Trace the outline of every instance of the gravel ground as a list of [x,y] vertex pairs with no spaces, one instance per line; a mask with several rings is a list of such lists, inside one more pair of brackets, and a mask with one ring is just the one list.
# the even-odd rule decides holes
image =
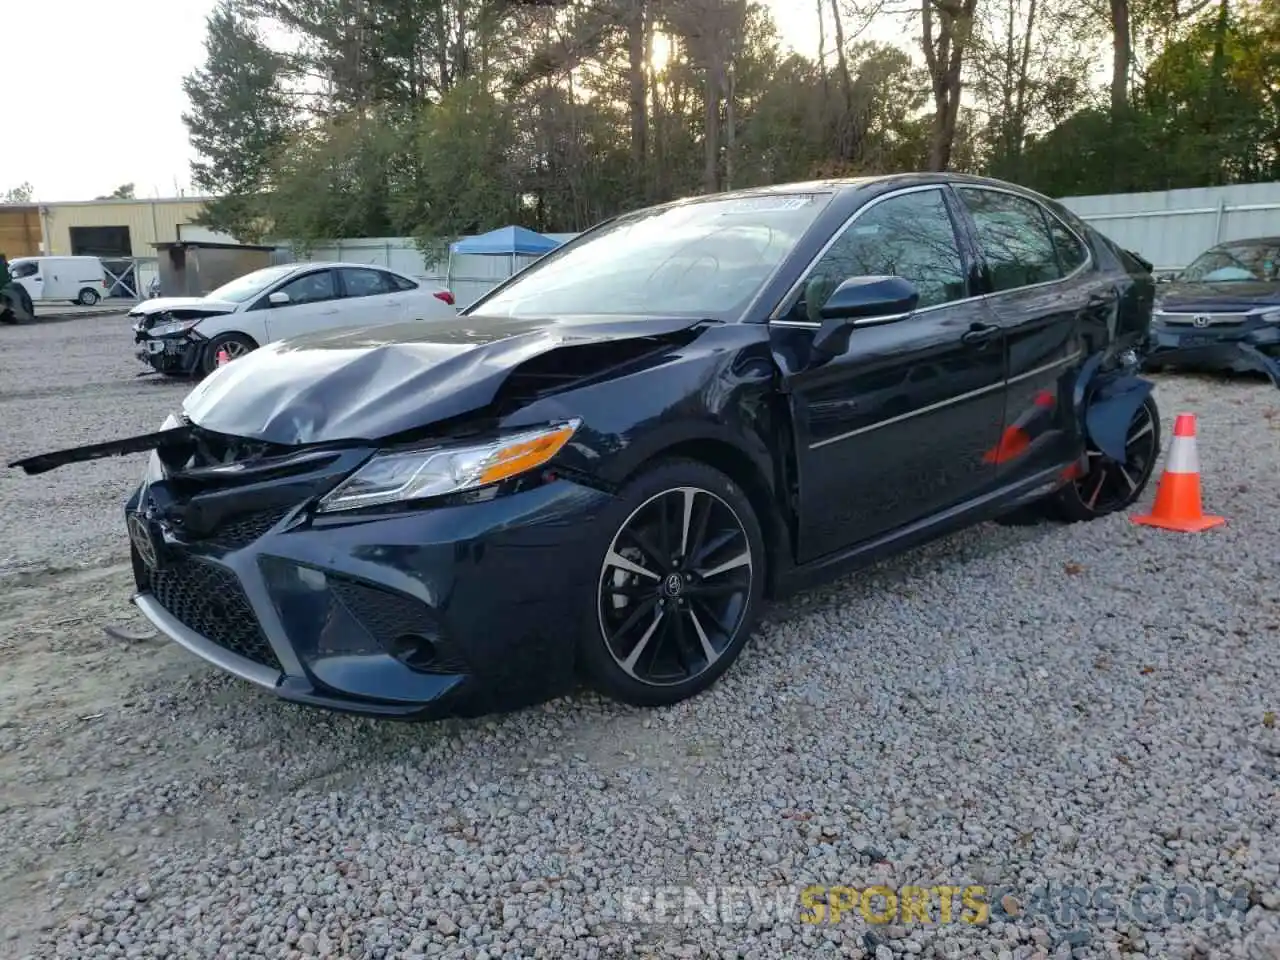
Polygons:
[[[285,705],[155,639],[112,639],[103,625],[143,626],[131,612],[119,507],[142,466],[138,457],[71,467],[42,479],[0,476],[0,945],[2,955],[45,957],[822,957],[1280,957],[1280,683],[1280,599],[1274,585],[1280,526],[1280,393],[1257,382],[1161,378],[1157,394],[1168,419],[1183,409],[1198,413],[1206,502],[1231,522],[1215,532],[1185,537],[1131,526],[1123,516],[1076,527],[975,528],[772,609],[747,654],[712,693],[672,709],[643,713],[581,695],[506,717],[412,727],[334,716]],[[13,456],[153,428],[180,400],[184,387],[136,380],[123,319],[0,330],[1,450]],[[807,886],[976,886],[995,909],[984,924],[912,922],[867,923],[857,909],[821,924],[802,923],[795,890]],[[1103,887],[1122,914],[1035,898],[1044,883],[1078,888],[1099,907]]]

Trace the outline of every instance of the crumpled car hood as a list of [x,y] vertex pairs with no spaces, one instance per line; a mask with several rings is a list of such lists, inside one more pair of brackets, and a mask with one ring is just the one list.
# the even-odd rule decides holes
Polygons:
[[191,297],[173,297],[169,298],[155,298],[143,301],[128,312],[131,317],[150,316],[163,312],[175,310],[188,310],[218,314],[234,312],[238,304],[222,301]]
[[453,321],[354,328],[272,343],[215,370],[184,400],[183,413],[194,424],[209,431],[285,445],[381,439],[482,409],[492,401],[508,375],[524,362],[559,348],[607,341],[672,335],[705,321],[689,318],[591,316],[560,319],[517,319],[462,316]]

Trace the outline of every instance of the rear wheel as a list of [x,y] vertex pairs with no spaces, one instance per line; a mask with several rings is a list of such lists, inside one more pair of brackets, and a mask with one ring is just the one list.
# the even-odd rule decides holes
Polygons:
[[1074,522],[1090,520],[1126,509],[1141,496],[1151,478],[1159,455],[1161,438],[1159,412],[1154,397],[1148,396],[1136,411],[1128,427],[1123,462],[1111,459],[1091,444],[1087,451],[1088,467],[1085,473],[1056,494],[1054,500],[1056,511],[1065,521]]
[[740,654],[753,627],[762,598],[765,578],[765,550],[759,522],[746,495],[728,476],[703,463],[674,459],[647,470],[624,487],[615,506],[602,518],[608,539],[599,546],[601,561],[591,615],[582,635],[581,658],[591,682],[604,694],[633,705],[658,706],[679,702],[711,686]]
[[97,304],[101,298],[97,291],[90,288],[84,288],[79,293],[77,301],[80,305],[87,306],[92,306]]

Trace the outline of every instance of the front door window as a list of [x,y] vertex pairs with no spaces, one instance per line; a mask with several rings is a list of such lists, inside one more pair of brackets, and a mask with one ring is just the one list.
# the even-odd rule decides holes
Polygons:
[[876,203],[855,219],[844,231],[810,272],[797,300],[782,320],[820,322],[819,311],[839,283],[854,276],[895,275],[911,281],[920,293],[918,308],[938,306],[967,296],[965,268],[943,192],[940,187],[897,195]]

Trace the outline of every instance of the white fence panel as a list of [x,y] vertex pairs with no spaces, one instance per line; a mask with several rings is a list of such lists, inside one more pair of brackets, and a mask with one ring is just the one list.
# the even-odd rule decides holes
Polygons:
[[1061,202],[1093,227],[1127,249],[1133,250],[1152,262],[1158,271],[1179,270],[1210,246],[1228,240],[1280,235],[1280,183],[1262,183],[1210,188],[1185,189],[1145,193],[1071,197],[1061,198]]

